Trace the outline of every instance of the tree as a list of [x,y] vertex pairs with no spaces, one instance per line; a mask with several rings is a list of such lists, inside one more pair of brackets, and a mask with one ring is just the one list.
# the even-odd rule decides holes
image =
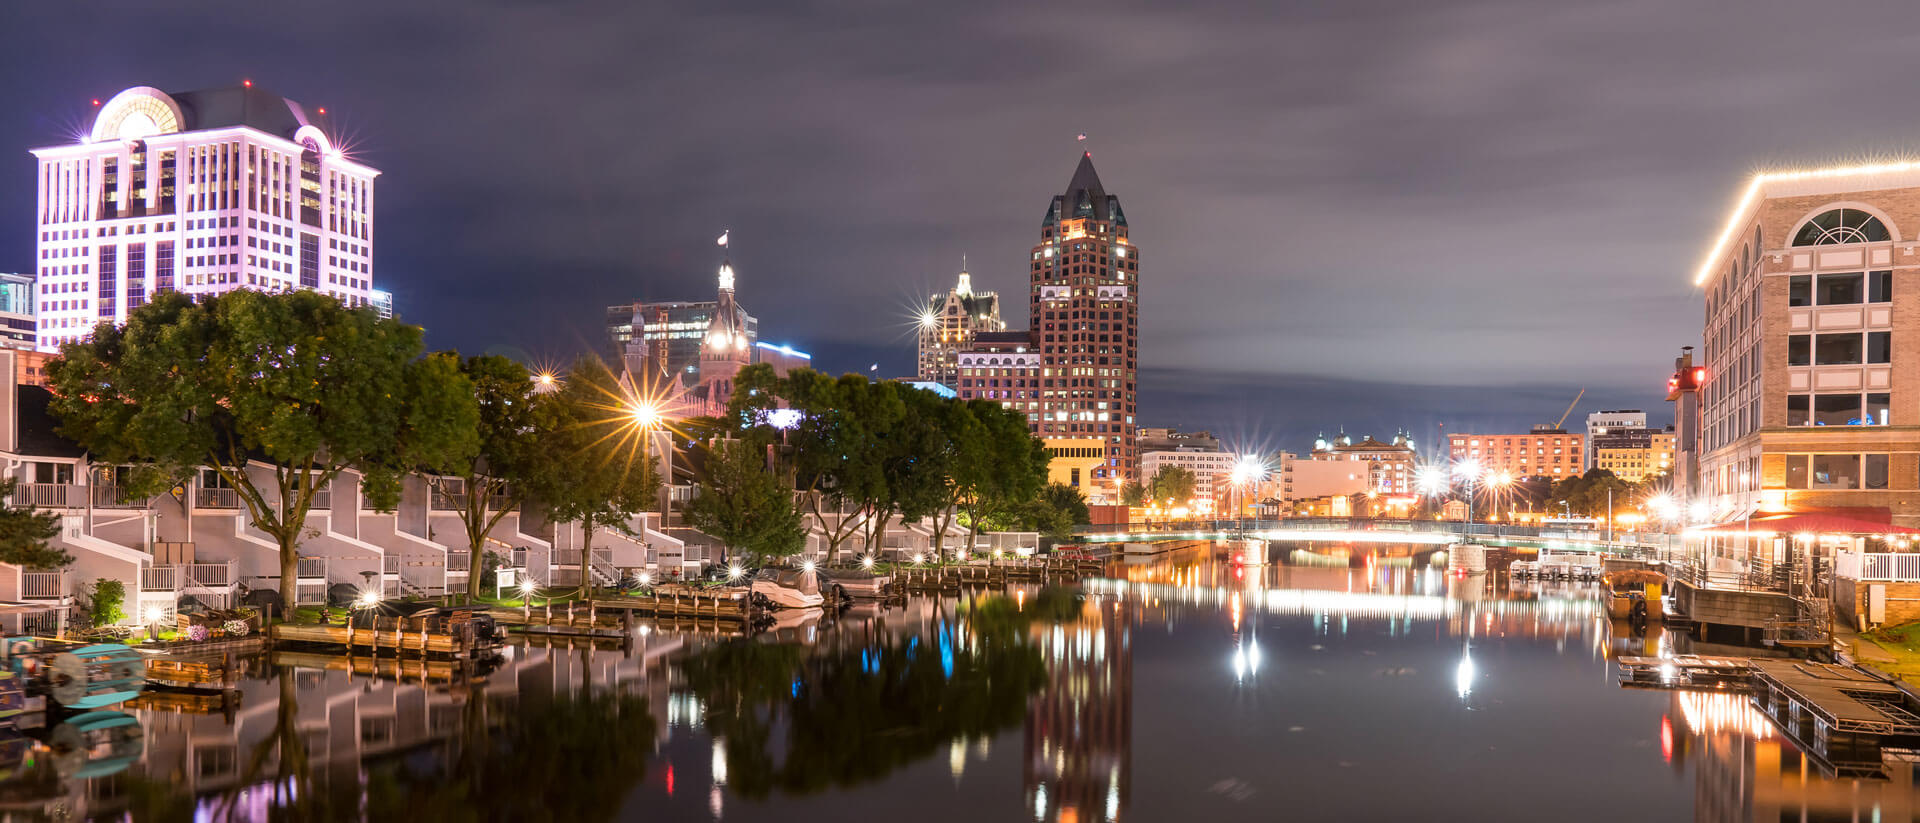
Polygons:
[[532,392],[533,385],[526,368],[507,358],[490,354],[466,359],[459,367],[473,389],[477,413],[477,448],[448,456],[452,462],[432,467],[438,475],[459,479],[458,513],[467,539],[469,564],[467,594],[470,600],[480,597],[485,576],[488,536],[501,519],[518,507],[526,492],[526,483],[548,443],[534,409],[539,396]]
[[1148,482],[1149,499],[1156,502],[1172,501],[1177,503],[1189,501],[1192,497],[1197,486],[1197,476],[1189,469],[1176,465],[1165,465]]
[[762,447],[741,440],[717,440],[708,445],[704,477],[699,481],[700,494],[687,504],[687,522],[725,544],[750,556],[756,565],[798,553],[805,545],[806,532],[791,489],[778,474],[768,470]]
[[1147,489],[1140,483],[1136,481],[1128,481],[1121,488],[1121,501],[1123,505],[1130,507],[1144,506],[1148,501]]
[[647,459],[646,433],[633,417],[636,400],[598,357],[588,355],[577,360],[560,389],[535,406],[536,429],[547,433],[536,463],[527,472],[528,491],[543,504],[554,522],[579,522],[583,531],[580,565],[582,590],[589,588],[592,537],[598,529],[628,530],[628,520],[648,510],[661,482],[652,460]]
[[1076,525],[1089,523],[1091,519],[1085,496],[1079,489],[1065,484],[1051,483],[1046,486],[1039,496],[1023,507],[1023,525],[1055,541],[1070,540]]
[[[745,367],[736,377],[734,397],[730,401],[729,418],[744,440],[765,443],[780,442],[808,511],[823,535],[829,557],[837,555],[842,542],[858,533],[862,520],[847,513],[851,507],[857,512],[870,500],[883,493],[880,435],[869,426],[870,417],[850,411],[865,404],[871,381],[853,373],[834,380],[804,367],[779,377],[768,364]],[[776,430],[769,418],[783,400],[794,415],[787,429]]]
[[957,476],[962,487],[960,503],[967,516],[968,533],[967,547],[976,545],[978,536],[988,522],[1006,520],[1022,506],[1032,501],[1045,484],[1049,458],[1042,441],[1031,434],[1024,416],[986,400],[972,400],[968,405],[982,429],[978,438],[969,441],[956,466]]
[[60,432],[106,463],[142,465],[129,479],[129,494],[146,497],[187,481],[203,466],[235,491],[255,527],[275,541],[280,554],[282,602],[296,603],[298,550],[314,495],[344,471],[358,472],[368,499],[380,511],[395,507],[400,474],[415,467],[447,464],[477,448],[477,418],[472,387],[449,356],[422,358],[422,329],[378,316],[371,308],[349,309],[335,298],[310,290],[277,293],[237,290],[198,300],[177,292],[163,292],[132,312],[125,326],[100,325],[88,341],[66,345],[48,367]]
[[122,581],[111,578],[100,578],[95,581],[90,602],[90,622],[95,627],[110,626],[128,617],[123,608],[125,601],[125,587]]
[[[26,507],[0,506],[0,561],[32,570],[53,570],[69,565],[74,561],[69,553],[47,544],[59,535],[61,527],[60,517],[52,512]],[[0,482],[0,499],[11,499],[17,487],[17,479],[9,478]]]

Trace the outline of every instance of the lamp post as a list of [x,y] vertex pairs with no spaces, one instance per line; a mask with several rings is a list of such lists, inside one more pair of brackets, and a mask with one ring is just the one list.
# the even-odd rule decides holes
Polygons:
[[[662,414],[658,404],[645,399],[632,402],[629,409],[629,415],[632,422],[641,432],[643,443],[643,464],[648,471],[653,471],[653,459],[651,455],[651,437],[662,421]],[[665,527],[665,506],[663,502],[660,513],[660,526]]]
[[1474,497],[1477,483],[1480,479],[1482,472],[1482,467],[1478,460],[1470,458],[1456,463],[1452,471],[1453,475],[1464,479],[1466,491],[1466,515],[1465,526],[1472,527],[1474,520]]
[[149,642],[157,641],[157,624],[164,617],[164,612],[159,606],[147,606],[144,611],[144,616],[145,620],[148,624]]

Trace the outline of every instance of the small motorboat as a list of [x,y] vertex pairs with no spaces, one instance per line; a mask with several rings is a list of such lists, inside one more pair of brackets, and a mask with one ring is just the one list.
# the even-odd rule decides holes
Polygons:
[[818,569],[817,574],[822,578],[821,587],[836,591],[842,598],[883,599],[892,593],[892,576],[863,570],[845,569]]
[[751,586],[753,593],[766,597],[776,608],[811,608],[823,606],[825,598],[821,592],[817,571],[781,569],[765,569],[754,576]]

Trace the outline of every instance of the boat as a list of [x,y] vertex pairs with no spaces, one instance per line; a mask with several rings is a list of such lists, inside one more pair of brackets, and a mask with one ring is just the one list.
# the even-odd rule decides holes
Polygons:
[[843,598],[880,599],[890,596],[893,589],[891,575],[851,569],[817,569],[816,573],[820,576],[822,586],[834,591]]
[[751,586],[752,592],[765,597],[777,608],[812,608],[822,606],[826,600],[820,590],[817,572],[801,570],[781,569],[765,569],[754,576]]
[[144,734],[139,722],[133,715],[116,711],[94,711],[71,717],[47,733],[47,741],[58,773],[70,779],[85,779],[103,777],[118,773],[139,760],[144,748]]
[[83,644],[32,637],[11,637],[0,646],[0,667],[10,671],[19,678],[20,686],[29,697],[43,697],[52,703],[69,710],[95,710],[122,703],[138,695],[146,684],[144,659],[137,651],[123,644]]

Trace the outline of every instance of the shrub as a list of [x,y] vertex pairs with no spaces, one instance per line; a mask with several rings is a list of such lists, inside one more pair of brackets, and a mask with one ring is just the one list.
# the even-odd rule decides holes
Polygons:
[[243,620],[229,620],[224,623],[223,628],[227,635],[237,637],[242,637],[250,634],[251,628],[249,624]]
[[205,642],[210,636],[210,632],[207,626],[199,624],[189,625],[186,633],[187,639],[193,642]]
[[101,578],[95,581],[91,602],[90,620],[93,626],[100,627],[118,623],[128,617],[123,610],[125,599],[125,586],[121,581],[109,578]]

